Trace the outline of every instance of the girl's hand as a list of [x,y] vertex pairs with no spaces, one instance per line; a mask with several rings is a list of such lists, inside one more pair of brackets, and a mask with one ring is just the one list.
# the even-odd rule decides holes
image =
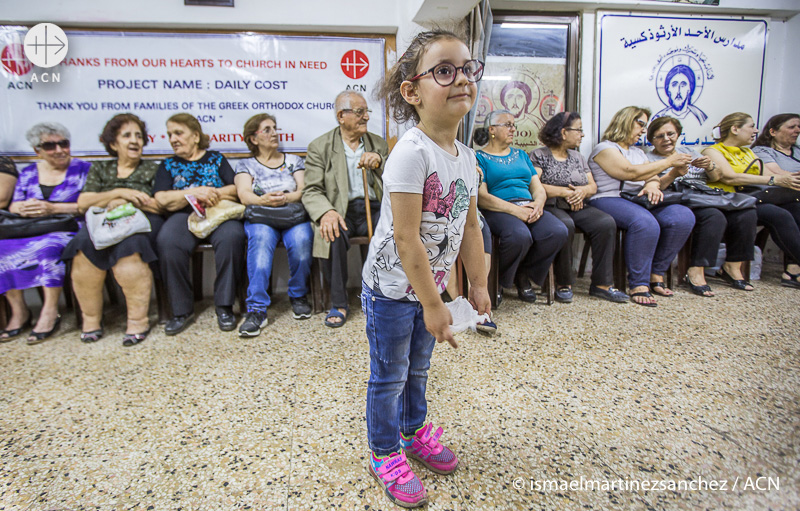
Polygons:
[[439,303],[431,307],[423,308],[423,317],[426,328],[435,338],[437,342],[447,341],[453,347],[457,349],[458,345],[454,339],[450,326],[452,323],[452,316],[446,305],[439,299]]
[[480,314],[491,313],[491,303],[487,287],[469,286],[468,299],[473,308]]
[[646,195],[651,204],[655,205],[663,200],[663,193],[660,189],[657,181],[651,181],[646,184],[638,194],[638,196]]

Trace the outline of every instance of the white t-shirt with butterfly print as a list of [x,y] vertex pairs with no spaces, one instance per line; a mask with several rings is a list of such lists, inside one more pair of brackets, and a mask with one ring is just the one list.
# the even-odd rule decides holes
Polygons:
[[463,239],[470,199],[477,196],[476,158],[472,150],[456,140],[458,155],[453,156],[440,147],[419,129],[415,127],[405,133],[393,149],[386,163],[383,175],[384,194],[381,206],[381,215],[369,248],[369,253],[362,272],[363,282],[373,290],[389,298],[408,301],[418,301],[405,273],[398,255],[394,237],[394,222],[402,222],[404,218],[394,218],[392,214],[391,192],[422,194],[422,213],[420,227],[420,237],[426,250],[436,283],[440,293],[445,290],[451,269],[455,263]]

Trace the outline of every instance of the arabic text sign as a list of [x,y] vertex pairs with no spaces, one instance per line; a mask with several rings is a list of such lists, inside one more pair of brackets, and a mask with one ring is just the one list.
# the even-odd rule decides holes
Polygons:
[[15,155],[34,155],[23,134],[34,123],[48,121],[61,122],[71,131],[73,155],[106,155],[98,136],[106,122],[116,113],[133,112],[147,122],[150,139],[145,154],[172,153],[166,135],[165,120],[174,114],[185,111],[196,116],[212,139],[211,148],[225,152],[247,152],[241,133],[245,121],[255,113],[265,112],[275,115],[281,130],[282,150],[304,152],[309,142],[336,125],[333,106],[335,96],[344,89],[355,89],[365,96],[371,109],[370,130],[385,135],[385,104],[372,99],[372,93],[385,68],[383,40],[374,38],[283,36],[246,33],[230,34],[195,34],[183,33],[66,31],[69,41],[69,53],[61,65],[45,70],[32,67],[18,51],[27,31],[25,27],[0,27],[0,50],[4,54],[0,72],[0,103],[5,114],[0,119],[0,152]]
[[712,144],[711,129],[727,114],[738,111],[747,112],[758,121],[767,29],[766,21],[719,18],[648,16],[604,13],[599,16],[599,71],[597,75],[597,137],[598,141],[615,112],[626,106],[635,105],[649,108],[653,114],[652,118],[667,116],[678,118],[683,125],[683,145]]

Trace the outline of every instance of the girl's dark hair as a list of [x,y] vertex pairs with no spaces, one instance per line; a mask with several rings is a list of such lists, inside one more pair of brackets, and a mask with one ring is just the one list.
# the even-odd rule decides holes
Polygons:
[[800,119],[800,115],[793,113],[784,113],[772,116],[764,126],[760,134],[751,147],[761,146],[772,147],[773,137],[770,133],[770,130],[778,130],[784,124],[795,119]]
[[489,129],[500,115],[507,114],[514,116],[509,110],[503,109],[491,111],[485,118],[483,127],[477,128],[473,135],[473,142],[478,145],[482,146],[487,144],[490,136]]
[[210,137],[203,132],[200,122],[193,115],[183,112],[172,115],[167,121],[167,123],[171,122],[184,125],[190,130],[198,134],[199,136],[198,149],[207,149],[210,145]]
[[118,153],[111,148],[111,144],[115,142],[120,130],[122,126],[128,123],[134,123],[138,125],[142,133],[142,147],[146,146],[149,141],[147,134],[145,122],[133,113],[122,113],[114,116],[108,121],[99,137],[100,142],[103,144],[107,152],[112,156],[118,156]]
[[439,40],[452,39],[463,42],[463,40],[454,33],[450,31],[439,29],[419,33],[413,40],[406,51],[401,56],[398,61],[388,72],[380,84],[376,95],[386,99],[393,119],[402,124],[410,120],[419,122],[419,116],[414,106],[406,102],[400,91],[401,84],[418,73],[417,69],[422,58],[431,44]]
[[255,135],[259,128],[261,123],[266,120],[272,120],[277,125],[276,117],[267,113],[259,113],[248,119],[245,124],[243,130],[243,138],[249,150],[254,157],[259,155],[259,147],[250,140],[253,135]]
[[539,133],[539,140],[546,146],[550,148],[559,147],[563,142],[562,129],[569,128],[576,121],[581,119],[579,113],[575,112],[564,111],[557,114],[550,118],[542,128]]
[[647,132],[647,140],[652,144],[656,132],[664,126],[668,124],[672,124],[676,129],[677,134],[681,136],[682,130],[682,125],[678,119],[668,116],[663,117],[659,117],[655,119],[649,124]]

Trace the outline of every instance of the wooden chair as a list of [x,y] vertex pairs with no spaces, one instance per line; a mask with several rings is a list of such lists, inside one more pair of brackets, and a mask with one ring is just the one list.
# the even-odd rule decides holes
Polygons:
[[[203,254],[206,252],[214,253],[213,245],[209,243],[202,243],[196,247],[191,257],[193,290],[195,302],[203,299],[203,275],[204,271],[203,262],[204,258]],[[241,311],[246,311],[247,283],[247,273],[242,271],[242,275],[240,280],[240,284],[237,289],[237,297],[239,301]],[[170,313],[167,317],[171,317],[171,308],[167,302]],[[159,304],[159,313],[161,313],[161,304]]]
[[[493,311],[497,308],[502,299],[502,288],[499,283],[500,274],[499,259],[497,255],[499,252],[499,239],[492,235],[492,249],[491,266],[488,277],[488,288]],[[545,282],[541,289],[546,298],[546,304],[551,305],[555,302],[554,266],[551,263]]]

